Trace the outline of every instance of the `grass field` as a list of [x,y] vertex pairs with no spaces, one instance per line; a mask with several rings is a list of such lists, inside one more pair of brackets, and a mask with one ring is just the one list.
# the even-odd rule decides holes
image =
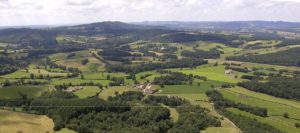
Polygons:
[[78,133],[75,131],[71,130],[67,128],[64,128],[60,130],[55,132],[56,133]]
[[49,77],[58,77],[56,76],[62,77],[66,77],[68,73],[62,73],[54,72],[50,72],[46,70],[42,69],[29,69],[29,73],[32,74],[37,75],[35,76],[41,75],[45,76],[49,75]]
[[245,67],[252,68],[250,67],[263,68],[267,69],[269,68],[273,68],[277,70],[284,69],[292,71],[299,71],[300,69],[300,67],[291,66],[287,66],[273,65],[266,64],[254,63],[247,62],[235,61],[227,61],[220,59],[208,59],[208,61],[209,63],[214,64],[216,62],[220,63],[218,64],[229,63],[234,63],[241,64],[241,67]]
[[181,72],[187,74],[191,74],[196,75],[205,76],[210,80],[222,82],[233,83],[237,83],[238,81],[238,79],[235,79],[231,77],[225,75],[225,66],[222,65],[214,66],[212,64],[208,64],[206,65],[202,65],[195,68],[196,69],[185,68],[181,70],[179,69],[170,69],[170,70],[178,72]]
[[78,96],[80,98],[86,98],[91,96],[95,96],[96,93],[101,92],[100,88],[95,86],[84,86],[82,90],[76,91],[74,94]]
[[240,110],[235,108],[228,108],[227,110],[233,113],[247,117],[253,118],[260,122],[271,125],[272,126],[282,131],[282,132],[295,133],[299,132],[299,129],[295,128],[294,123],[298,121],[292,120],[287,122],[279,119],[275,117],[268,117],[266,118],[254,115],[250,113],[243,111]]
[[0,76],[1,77],[7,79],[14,79],[25,78],[29,78],[30,76],[31,75],[24,70],[19,70],[13,73],[8,74]]
[[47,91],[47,87],[45,86],[11,86],[9,87],[4,87],[0,88],[0,99],[11,99],[20,98],[19,92],[20,94],[20,92],[27,95],[29,98],[33,98],[39,96],[43,91]]
[[106,99],[110,96],[115,96],[115,92],[118,92],[120,94],[127,91],[136,91],[129,86],[117,86],[115,87],[110,87],[101,91],[101,93],[99,95],[100,98],[105,99]]
[[16,133],[20,132],[27,133],[44,133],[48,132],[49,133],[53,132],[53,129],[54,125],[53,121],[46,116],[42,115],[25,114],[25,113],[14,112],[5,110],[0,110],[0,132],[3,133]]
[[174,123],[175,122],[178,120],[179,116],[179,114],[175,108],[172,108],[163,104],[160,105],[162,106],[169,109],[170,111],[170,117]]
[[[88,50],[84,50],[84,51],[73,52],[75,53],[75,56],[69,58],[67,57],[69,53],[59,53],[51,55],[49,58],[56,63],[60,65],[67,66],[67,67],[71,67],[80,69],[80,70],[85,72],[94,71],[94,72],[99,71],[104,71],[105,64],[99,60],[92,56],[92,52]],[[81,62],[84,59],[88,59],[89,61],[86,65],[82,65]]]
[[[274,97],[267,95],[254,92],[240,88],[236,88],[234,89],[224,89],[220,90],[220,91],[224,97],[233,101],[239,102],[247,105],[259,107],[263,107],[268,109],[268,116],[270,117],[262,118],[261,117],[261,121],[269,124],[274,126],[275,127],[287,132],[291,132],[295,131],[295,129],[294,125],[296,122],[300,123],[300,113],[299,102],[283,99]],[[288,113],[290,118],[284,118],[283,115],[284,113]]]
[[91,82],[98,83],[102,84],[104,86],[108,85],[110,81],[108,80],[90,80],[78,78],[72,78],[66,79],[62,78],[64,79],[53,79],[53,82],[51,84],[55,85],[59,85],[73,83],[71,84],[76,85],[82,83],[87,83]]
[[217,87],[224,83],[223,82],[211,81],[201,82],[200,86],[196,85],[165,85],[164,88],[158,88],[162,91],[158,93],[165,94],[191,94],[204,93],[209,90],[210,90],[214,89],[210,86],[213,85]]
[[126,77],[127,75],[127,74],[119,72],[115,73],[99,72],[86,72],[82,75],[84,75],[85,79],[96,80],[96,79],[99,80],[106,80],[108,75],[111,77]]

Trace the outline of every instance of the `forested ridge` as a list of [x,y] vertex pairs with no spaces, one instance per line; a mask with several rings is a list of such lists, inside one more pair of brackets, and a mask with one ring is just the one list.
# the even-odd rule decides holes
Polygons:
[[242,61],[247,62],[251,62],[269,64],[277,65],[294,66],[300,66],[300,48],[294,48],[283,51],[279,51],[279,52],[265,54],[255,55],[248,55],[236,56],[228,57],[225,59],[229,60]]

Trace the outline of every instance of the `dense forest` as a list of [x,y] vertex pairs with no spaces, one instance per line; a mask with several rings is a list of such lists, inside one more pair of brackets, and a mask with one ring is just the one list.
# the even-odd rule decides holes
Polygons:
[[178,68],[191,67],[189,68],[195,67],[199,65],[205,64],[209,63],[206,61],[201,59],[191,58],[184,58],[182,59],[174,60],[170,62],[160,63],[150,63],[152,62],[146,63],[142,63],[134,66],[121,64],[123,65],[113,64],[115,65],[110,64],[106,65],[106,68],[108,72],[119,72],[134,73],[146,71],[161,69],[172,68]]
[[238,83],[239,86],[246,88],[250,90],[268,94],[278,97],[282,97],[283,98],[300,100],[300,89],[299,91],[300,85],[300,78],[298,77],[269,77],[268,81],[267,82],[249,81]]
[[300,48],[293,48],[288,50],[276,52],[277,53],[272,53],[256,55],[250,55],[246,56],[246,55],[239,56],[235,56],[226,58],[228,60],[243,61],[248,62],[252,62],[268,64],[278,65],[295,66],[300,66],[300,57],[299,52],[300,54]]
[[188,51],[182,51],[181,54],[182,56],[196,58],[209,59],[213,59],[220,58],[220,53],[219,51],[215,49],[211,49],[210,51],[198,50],[194,51],[196,52]]
[[[158,96],[151,96],[144,98],[145,96],[140,92],[126,92],[122,94],[118,94],[114,97],[109,97],[107,101],[94,97],[92,97],[85,99],[80,99],[71,93],[60,91],[44,92],[39,98],[29,101],[17,106],[21,106],[28,111],[33,111],[39,114],[45,114],[49,116],[54,120],[55,126],[55,130],[58,130],[64,127],[80,132],[80,133],[87,132],[103,131],[108,132],[126,131],[153,132],[193,132],[202,130],[209,126],[220,126],[220,121],[216,118],[208,115],[207,110],[198,106],[193,106],[187,101],[176,97]],[[176,108],[176,109],[180,115],[178,121],[174,123],[170,118],[170,110],[159,105],[161,104]],[[144,106],[141,108],[140,104]]]

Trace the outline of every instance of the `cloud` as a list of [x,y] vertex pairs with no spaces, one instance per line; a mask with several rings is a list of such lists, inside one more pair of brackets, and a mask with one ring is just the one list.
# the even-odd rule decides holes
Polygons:
[[59,24],[82,23],[113,20],[122,21],[143,21],[147,20],[162,21],[168,20],[189,21],[203,21],[222,20],[226,21],[237,20],[273,20],[296,21],[300,21],[299,13],[300,11],[300,0],[54,0],[0,0],[0,16],[1,18],[0,25],[20,25],[43,24]]

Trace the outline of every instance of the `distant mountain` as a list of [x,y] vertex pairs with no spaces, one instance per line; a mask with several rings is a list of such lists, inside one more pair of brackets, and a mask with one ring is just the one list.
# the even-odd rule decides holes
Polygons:
[[104,22],[101,22],[97,23],[85,24],[72,26],[60,27],[54,29],[68,34],[82,34],[86,35],[101,34],[116,35],[120,35],[137,32],[145,30],[158,29],[162,29],[162,27],[160,26],[141,25],[127,23],[116,21],[108,21]]
[[35,29],[21,28],[11,28],[9,29],[1,29],[0,32],[0,42],[10,43],[19,44],[41,45],[52,45],[57,44],[56,39],[57,32],[50,30]]
[[199,22],[189,22],[171,21],[144,21],[146,22],[141,22],[135,23],[133,24],[152,26],[161,26],[170,28],[175,29],[225,29],[229,30],[248,29],[262,29],[260,28],[267,29],[291,29],[295,28],[299,29],[300,27],[300,23],[293,22],[273,21],[242,21],[222,22],[211,22],[207,21]]

